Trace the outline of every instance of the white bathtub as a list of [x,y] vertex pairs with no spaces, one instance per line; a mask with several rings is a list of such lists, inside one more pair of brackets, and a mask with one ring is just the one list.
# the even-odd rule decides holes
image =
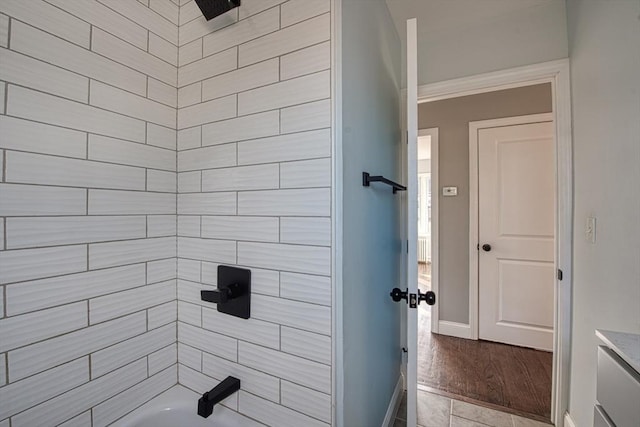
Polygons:
[[200,396],[194,392],[180,385],[176,385],[153,399],[121,419],[112,424],[112,426],[123,427],[264,427],[264,425],[256,422],[221,405],[215,405],[213,414],[207,418],[203,418],[197,415],[197,402]]

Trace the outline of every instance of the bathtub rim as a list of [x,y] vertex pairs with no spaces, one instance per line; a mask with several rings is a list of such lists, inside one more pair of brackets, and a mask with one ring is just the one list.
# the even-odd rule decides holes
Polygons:
[[[179,410],[193,413],[196,417],[197,405],[197,401],[201,396],[192,390],[180,384],[176,384],[163,392],[159,394],[119,419],[110,425],[112,427],[134,427],[146,418],[156,415],[162,411],[175,410]],[[225,417],[233,417],[248,425],[263,426],[264,425],[233,410],[221,405],[217,405],[215,411]]]

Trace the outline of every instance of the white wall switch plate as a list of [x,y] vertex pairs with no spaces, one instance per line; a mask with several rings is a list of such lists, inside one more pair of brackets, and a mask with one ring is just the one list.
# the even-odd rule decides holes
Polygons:
[[442,190],[442,195],[446,197],[447,196],[457,196],[457,192],[458,188],[454,186],[450,186],[452,187],[443,187]]

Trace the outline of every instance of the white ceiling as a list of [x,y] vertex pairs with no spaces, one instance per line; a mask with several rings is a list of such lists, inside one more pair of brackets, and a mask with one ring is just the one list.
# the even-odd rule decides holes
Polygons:
[[527,8],[535,7],[563,0],[385,0],[390,11],[399,35],[404,40],[406,36],[406,20],[414,17],[418,19],[418,27],[419,39],[421,34],[436,32],[454,32],[468,27],[504,19],[510,15]]

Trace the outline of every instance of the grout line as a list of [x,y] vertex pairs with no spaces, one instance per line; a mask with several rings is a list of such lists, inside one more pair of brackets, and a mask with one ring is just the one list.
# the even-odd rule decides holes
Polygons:
[[[282,298],[282,276],[282,271],[278,271],[278,298]],[[287,299],[285,298],[283,298],[283,299]]]
[[8,95],[9,83],[7,82],[2,82],[2,84],[4,87],[4,95],[2,100],[4,108],[4,114],[7,115],[8,115]]
[[[2,286],[3,304],[3,316],[0,317],[4,318],[8,317],[7,312],[7,302],[6,285],[4,285]],[[8,379],[8,375],[4,377]]]
[[2,169],[0,178],[1,182],[6,183],[6,178],[7,158],[8,150],[1,150],[0,151],[2,151],[2,166],[1,164]]
[[[182,8],[180,4],[176,4],[176,5],[178,8],[178,13],[177,17],[178,25],[177,23],[178,30],[178,34],[177,45],[176,49],[179,53],[180,39],[180,28],[181,24],[180,23],[180,19]],[[172,2],[174,1],[172,0],[171,0]]]
[[234,143],[235,147],[235,165],[233,166],[231,166],[235,168],[240,167],[239,155],[239,145],[238,143]]
[[[84,190],[96,190],[123,193],[147,193],[153,195],[163,195],[168,197],[174,195],[174,192],[160,191],[146,191],[141,189],[94,187],[80,187],[68,185],[52,184],[39,184],[15,182],[7,182],[5,186],[28,187],[39,187],[51,189]],[[63,214],[32,214],[10,215],[7,217],[24,217],[35,216],[58,217],[89,215],[86,211],[85,213]],[[91,216],[135,216],[148,214],[139,212],[103,212],[90,215]],[[175,215],[174,210],[168,211],[164,210],[160,212],[150,212],[149,215]],[[85,206],[85,211],[89,208]]]
[[282,24],[282,4],[279,4],[276,6],[278,10],[278,31],[282,30],[283,29]]
[[277,163],[278,173],[278,189],[282,189],[282,172],[281,163]]
[[151,261],[146,261],[144,262],[145,272],[145,281],[144,279],[145,285],[149,285],[148,280],[148,276],[149,276],[148,272],[149,268],[149,262]]
[[278,135],[282,135],[282,114],[283,108],[279,108],[281,109],[278,109]]
[[[73,272],[61,274],[54,274],[54,275],[38,277],[31,279],[14,281],[3,284],[7,286],[43,280],[58,279],[67,276],[76,276],[82,274],[93,273],[113,269],[111,270],[119,269],[117,270],[123,269],[126,267],[131,267],[142,264],[147,261],[140,261],[132,263],[98,268],[95,268],[89,271],[85,270],[73,271]],[[163,258],[157,258],[151,259],[148,261],[165,261],[170,260],[175,258],[173,257],[167,257]],[[80,245],[77,244],[73,245],[62,245],[65,246],[74,246],[78,247],[87,245],[88,244]],[[23,249],[17,249],[20,250],[25,250]]]
[[[87,90],[86,105],[91,105],[91,84],[92,78],[86,76],[82,76],[86,78],[87,82]],[[56,94],[51,94],[54,95]]]
[[8,357],[8,353],[5,353],[1,355],[5,366],[5,379],[6,385],[10,384],[9,368]]
[[[94,323],[90,323],[83,327],[65,332],[32,342],[27,343],[13,348],[9,351],[13,351],[26,348],[60,338],[73,335],[92,328],[114,321],[142,314],[149,308],[154,308],[172,301],[168,300],[149,307],[144,307],[136,311],[110,318]],[[89,353],[81,355],[70,361],[93,354],[104,349],[116,346],[132,339],[143,335],[150,331],[146,330],[137,335],[132,336],[110,344],[106,347],[101,347]],[[24,314],[33,314],[51,309],[77,304],[81,304],[83,300],[37,310]],[[56,365],[34,373],[22,378],[17,381],[28,378],[69,362],[65,361]],[[133,290],[138,290],[143,289],[144,285],[128,289],[124,291]],[[168,325],[169,323],[160,326],[154,329],[155,330]],[[164,282],[160,282],[156,285],[166,284],[169,280]],[[96,296],[89,299],[99,298],[105,295]],[[115,292],[107,295],[111,295],[119,293]],[[10,316],[14,318],[21,315]],[[89,322],[92,320],[89,316]]]
[[[130,170],[137,169],[148,169],[163,172],[177,172],[174,170],[168,169],[164,169],[156,167],[137,165],[99,159],[89,159],[86,155],[83,157],[57,154],[53,153],[45,153],[41,151],[26,151],[13,148],[10,148],[5,151],[10,152],[29,154],[33,156],[48,157],[59,159],[76,160],[84,163],[96,163],[106,165],[116,165]],[[88,188],[85,186],[80,186],[53,184],[41,184],[25,183],[28,184],[43,186],[59,186],[79,188]],[[89,187],[89,188],[112,189],[117,189],[135,191],[142,191],[126,187]],[[124,140],[119,140],[128,143],[142,145],[144,144],[132,142]],[[171,151],[162,147],[150,146],[152,149],[156,148]]]
[[12,25],[13,17],[6,15],[7,16],[8,16],[7,35],[7,49],[11,49],[11,43]]

